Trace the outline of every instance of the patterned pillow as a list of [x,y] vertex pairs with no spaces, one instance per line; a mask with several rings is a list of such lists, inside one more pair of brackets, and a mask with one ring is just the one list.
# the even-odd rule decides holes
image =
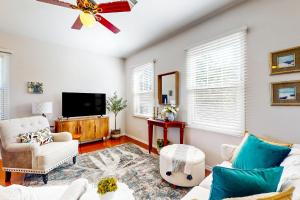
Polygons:
[[33,134],[37,135],[36,136],[37,143],[38,141],[40,144],[41,145],[47,144],[52,142],[54,141],[53,139],[53,135],[52,137],[50,129],[48,126],[47,128],[39,130]]
[[32,137],[32,132],[29,132],[27,133],[18,134],[20,135],[17,137],[17,142],[22,143],[33,143],[38,142],[33,138]]
[[246,197],[235,198],[231,198],[223,199],[224,200],[292,200],[293,194],[295,188],[293,187],[291,187],[286,190],[287,191],[280,192],[260,194]]
[[17,138],[17,141],[21,143],[39,143],[41,145],[47,144],[54,141],[50,131],[50,128],[48,127],[43,129],[42,129],[35,132],[31,132],[20,134],[19,135]]

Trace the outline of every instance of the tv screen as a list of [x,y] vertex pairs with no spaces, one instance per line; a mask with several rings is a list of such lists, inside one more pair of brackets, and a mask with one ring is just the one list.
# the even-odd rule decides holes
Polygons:
[[62,95],[62,113],[63,117],[71,117],[84,116],[101,115],[105,115],[106,113],[106,94],[94,93],[79,93],[63,92]]

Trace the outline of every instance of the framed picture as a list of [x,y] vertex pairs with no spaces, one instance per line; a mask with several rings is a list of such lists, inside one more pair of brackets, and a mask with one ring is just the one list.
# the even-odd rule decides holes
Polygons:
[[28,81],[27,86],[28,93],[33,94],[43,94],[44,89],[43,87],[43,83],[41,82],[29,82]]
[[270,67],[271,75],[282,74],[287,73],[300,72],[300,47],[296,47],[294,48],[288,49],[271,53],[270,58]]
[[272,105],[275,106],[300,106],[300,80],[298,81],[289,81],[285,82],[271,83],[271,87],[272,95],[271,93],[272,99]]

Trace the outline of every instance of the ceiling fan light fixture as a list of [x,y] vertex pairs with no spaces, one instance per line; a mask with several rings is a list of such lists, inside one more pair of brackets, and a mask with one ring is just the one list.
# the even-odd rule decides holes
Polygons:
[[92,27],[96,22],[95,18],[92,14],[83,12],[80,14],[80,20],[84,26],[88,27]]

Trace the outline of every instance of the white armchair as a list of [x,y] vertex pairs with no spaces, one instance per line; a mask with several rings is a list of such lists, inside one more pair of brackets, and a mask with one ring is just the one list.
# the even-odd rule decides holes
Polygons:
[[12,172],[31,173],[43,175],[43,180],[46,185],[48,178],[48,172],[65,162],[73,158],[73,163],[75,164],[78,151],[78,141],[72,139],[72,135],[66,132],[60,133],[53,133],[54,142],[40,146],[38,143],[17,143],[17,136],[22,133],[33,132],[50,126],[47,119],[41,116],[32,117],[16,119],[6,120],[0,122],[0,135],[1,141],[0,145],[3,164],[3,169],[6,173],[5,181],[10,181],[11,173]]

